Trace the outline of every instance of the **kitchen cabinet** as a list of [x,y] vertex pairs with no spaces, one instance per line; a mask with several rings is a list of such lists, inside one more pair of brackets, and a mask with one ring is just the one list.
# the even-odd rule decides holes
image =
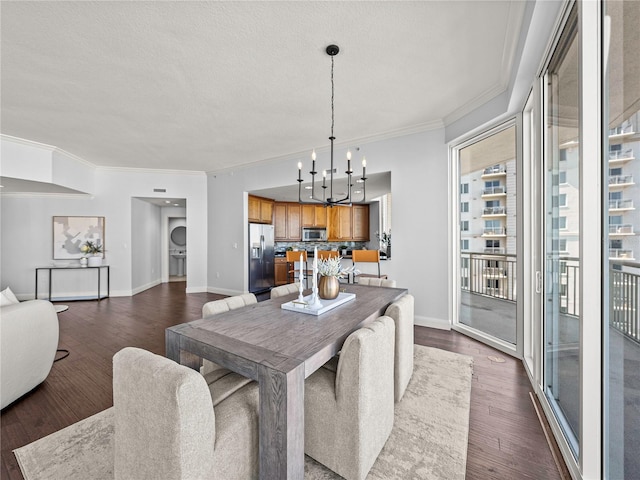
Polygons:
[[327,228],[327,210],[329,209],[321,205],[302,205],[302,227],[312,227]]
[[355,241],[369,241],[370,237],[369,232],[369,205],[352,205],[352,239]]
[[278,286],[283,285],[288,283],[288,265],[285,257],[276,257],[274,261],[274,269],[275,285]]
[[258,223],[271,224],[273,220],[273,211],[274,201],[266,198],[249,195],[248,200],[248,222]]
[[353,205],[352,207],[338,206],[329,209],[328,218],[328,241],[369,241],[369,209],[368,205]]
[[301,241],[301,211],[300,204],[287,202],[276,202],[274,205],[274,237],[276,241]]

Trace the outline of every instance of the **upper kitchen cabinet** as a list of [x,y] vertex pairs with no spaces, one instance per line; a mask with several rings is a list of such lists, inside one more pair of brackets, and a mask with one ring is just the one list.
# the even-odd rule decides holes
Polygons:
[[300,204],[296,203],[282,202],[278,202],[274,204],[274,237],[276,241],[301,241],[301,211]]
[[323,206],[313,205],[302,205],[302,227],[314,227],[327,228],[327,208]]
[[273,213],[274,201],[266,198],[249,195],[248,198],[248,222],[258,223],[271,224],[273,220]]
[[354,205],[350,207],[342,206],[337,206],[328,209],[328,241],[369,241],[369,205]]

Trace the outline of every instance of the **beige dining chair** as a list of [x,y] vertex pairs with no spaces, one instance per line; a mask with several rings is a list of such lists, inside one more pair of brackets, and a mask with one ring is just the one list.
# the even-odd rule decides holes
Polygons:
[[352,250],[352,258],[354,270],[357,270],[357,263],[375,263],[377,266],[377,275],[373,274],[363,273],[358,273],[354,272],[354,283],[361,278],[366,277],[382,278],[386,279],[387,275],[381,274],[380,265],[380,254],[379,250]]
[[405,392],[413,373],[414,349],[414,297],[410,294],[406,294],[388,307],[384,314],[394,319],[395,325],[394,373],[394,393],[395,402],[399,402],[402,398]]
[[114,478],[118,480],[160,479],[173,480],[211,478],[220,479],[254,479],[258,477],[258,385],[254,382],[246,382],[231,392],[218,392],[218,381],[208,385],[203,377],[191,369],[166,358],[138,348],[126,347],[113,357],[114,440]]
[[[229,297],[218,300],[208,302],[203,305],[202,310],[202,314],[203,318],[212,316],[223,313],[257,303],[257,299],[253,292]],[[204,375],[209,375],[218,370],[224,370],[215,374],[218,376],[226,374],[228,371],[219,365],[206,359],[202,359],[201,374]],[[216,377],[208,378],[209,381],[213,381]]]
[[365,478],[390,435],[394,420],[394,391],[393,368],[395,323],[392,318],[384,316],[377,319],[367,326],[352,333],[345,341],[338,362],[337,373],[324,368],[319,369],[306,379],[304,400],[305,430],[305,453],[317,461],[348,480],[361,480]]
[[298,282],[294,283],[291,283],[272,288],[270,294],[270,298],[272,299],[288,295],[299,292],[299,288],[300,284]]
[[358,285],[369,286],[383,287],[396,288],[396,281],[384,278],[368,277],[363,277],[358,279]]

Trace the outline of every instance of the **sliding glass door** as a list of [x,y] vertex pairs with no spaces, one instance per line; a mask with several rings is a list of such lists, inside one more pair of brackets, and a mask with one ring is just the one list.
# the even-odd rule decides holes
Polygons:
[[580,356],[581,352],[580,333],[581,324],[580,299],[581,233],[580,216],[580,154],[577,16],[575,7],[553,55],[546,74],[545,111],[546,158],[544,168],[544,270],[544,393],[576,458],[579,454],[580,422]]

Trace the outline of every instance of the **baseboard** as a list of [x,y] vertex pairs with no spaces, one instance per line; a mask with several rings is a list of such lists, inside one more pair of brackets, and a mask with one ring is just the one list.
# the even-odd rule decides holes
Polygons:
[[415,315],[414,318],[414,325],[422,326],[444,330],[451,330],[451,323],[447,320]]
[[214,287],[208,287],[206,291],[209,293],[232,296],[239,295],[246,293],[245,291],[241,291],[229,289]]
[[[131,290],[131,295],[135,295],[155,286],[159,285],[161,283],[161,279],[156,279],[156,280],[141,286],[135,288]],[[116,296],[118,295],[113,295]]]
[[208,292],[208,291],[207,287],[200,286],[198,287],[187,287],[185,291],[187,293],[204,293]]

